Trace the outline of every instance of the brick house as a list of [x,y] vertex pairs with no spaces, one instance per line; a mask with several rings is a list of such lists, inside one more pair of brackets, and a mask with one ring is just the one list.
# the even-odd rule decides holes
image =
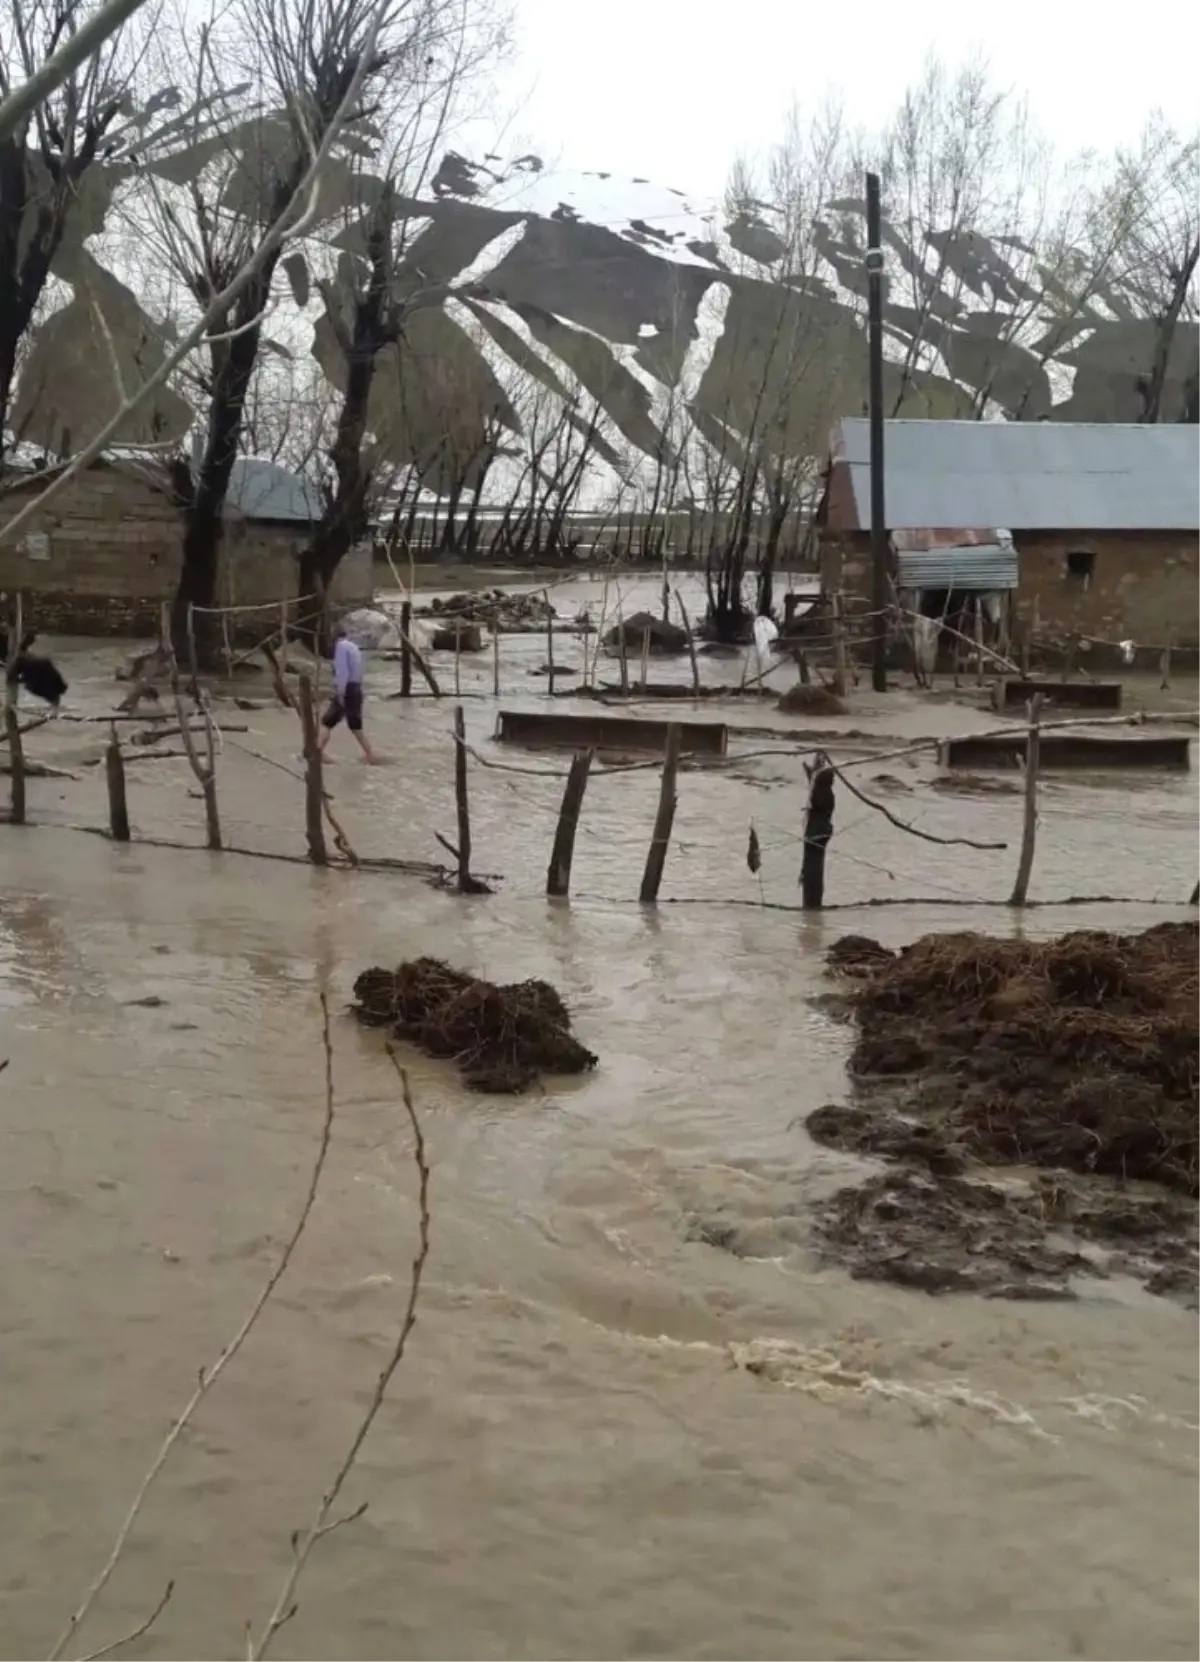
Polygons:
[[[59,493],[14,541],[0,541],[0,591],[23,594],[26,618],[41,631],[76,634],[141,635],[156,634],[162,603],[169,600],[178,582],[182,555],[183,523],[169,468],[158,460],[131,452],[116,452],[93,463]],[[320,509],[312,485],[283,467],[255,458],[238,458],[231,481],[218,569],[217,600],[222,605],[277,607],[298,597],[298,561]],[[330,591],[339,605],[369,605],[374,590],[370,547],[364,544],[344,557]],[[53,478],[53,470],[10,472],[0,489],[0,528]],[[267,634],[255,618],[243,618],[233,632],[238,638]]]
[[[965,595],[988,593],[1003,633],[1034,640],[1079,635],[1096,641],[1196,647],[1200,606],[1200,450],[1195,426],[893,420],[885,428],[885,511],[890,535],[891,579],[916,611],[934,616]],[[823,591],[842,591],[849,609],[869,608],[871,594],[869,423],[857,418],[842,420],[835,430],[818,517]]]

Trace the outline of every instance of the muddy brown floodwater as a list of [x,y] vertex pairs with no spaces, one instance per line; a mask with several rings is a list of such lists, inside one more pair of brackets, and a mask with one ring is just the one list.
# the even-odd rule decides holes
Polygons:
[[[132,1656],[235,1656],[275,1602],[294,1529],[306,1523],[359,1420],[403,1309],[416,1224],[410,1142],[381,1038],[343,1013],[359,970],[428,953],[500,982],[542,976],[561,989],[598,1070],[513,1099],[467,1094],[449,1064],[408,1058],[433,1162],[433,1255],[411,1348],[345,1497],[369,1511],[319,1544],[276,1653],[304,1657],[1186,1657],[1196,1655],[1196,1322],[1187,1312],[1115,1277],[1070,1304],[1014,1305],[858,1283],[814,1255],[807,1222],[820,1198],[871,1166],[808,1140],[804,1115],[845,1093],[849,1031],[816,1006],[828,944],[853,928],[894,946],[938,928],[1012,929],[1005,910],[937,905],[803,917],[761,903],[795,901],[802,789],[798,755],[760,758],[715,774],[685,771],[663,898],[656,914],[634,903],[658,783],[649,772],[591,781],[569,907],[541,896],[561,781],[471,766],[477,867],[503,875],[496,895],[462,900],[400,875],[355,874],[107,842],[68,828],[103,821],[97,730],[61,724],[28,744],[78,777],[30,782],[31,829],[0,832],[0,1079],[4,1526],[0,1653],[43,1656],[101,1561],[168,1424],[254,1299],[300,1206],[322,1122],[319,992],[333,1001],[338,1111],[327,1179],[288,1277],[163,1471],[78,1655],[137,1625],[174,1576],[176,1596]],[[1194,882],[1196,801],[1189,783],[1050,782],[1032,891],[1186,898]],[[341,740],[329,780],[360,852],[437,859],[434,830],[454,831],[448,710],[384,700],[392,667],[371,670],[373,737],[391,765],[366,770]],[[1016,857],[919,843],[840,798],[826,897],[1005,895]],[[301,787],[233,743],[295,765],[292,719],[265,707],[225,743],[219,781],[227,834],[247,846],[303,851]],[[876,792],[932,830],[1017,839],[1019,797],[928,792],[928,768],[896,760]],[[202,814],[182,761],[130,765],[134,834],[201,838]],[[856,705],[854,724],[883,736],[986,718],[897,696]],[[1037,909],[1024,928],[1146,927],[1187,909],[1151,904]],[[74,710],[107,707],[113,651],[64,653]],[[720,1211],[763,1250],[736,1257],[697,1240],[693,1220]],[[514,697],[538,698],[539,643],[504,643]],[[491,705],[470,700],[467,736],[490,759]],[[763,845],[762,885],[744,866],[751,819]],[[482,662],[464,670],[464,692],[491,682]]]

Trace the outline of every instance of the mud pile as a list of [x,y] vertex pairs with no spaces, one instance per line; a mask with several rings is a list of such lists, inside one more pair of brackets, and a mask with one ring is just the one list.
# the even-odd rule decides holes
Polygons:
[[416,1043],[431,1056],[455,1060],[469,1088],[488,1092],[521,1093],[537,1082],[541,1075],[579,1073],[596,1066],[597,1058],[572,1036],[568,1009],[553,985],[537,979],[502,986],[476,978],[433,958],[421,957],[392,970],[371,967],[360,974],[354,983],[355,1013],[364,1024],[389,1027],[396,1037]]
[[798,715],[829,716],[840,716],[848,713],[846,703],[828,688],[818,684],[797,682],[783,693],[778,699],[777,708],[783,713]]
[[[836,1197],[822,1224],[825,1237],[862,1275],[921,1282],[917,1260],[945,1260],[945,1285],[996,1285],[982,1270],[989,1258],[1006,1257],[1018,1281],[1067,1273],[1062,1253],[1056,1271],[1032,1245],[1054,1228],[1113,1249],[1108,1267],[1134,1272],[1160,1290],[1195,1290],[1195,1202],[1200,1164],[1197,1106],[1200,984],[1197,923],[1167,923],[1131,937],[1083,930],[1046,942],[995,939],[975,934],[932,935],[895,954],[859,936],[834,944],[829,964],[846,979],[846,1001],[859,1029],[849,1065],[858,1085],[857,1102],[820,1108],[807,1123],[817,1141],[919,1167],[921,1182],[882,1180]],[[979,1166],[1015,1168],[998,1206],[969,1180]],[[957,1249],[946,1222],[947,1208],[959,1216]],[[1105,1273],[1104,1255],[1092,1255],[1088,1273]],[[992,1245],[972,1243],[982,1226]]]

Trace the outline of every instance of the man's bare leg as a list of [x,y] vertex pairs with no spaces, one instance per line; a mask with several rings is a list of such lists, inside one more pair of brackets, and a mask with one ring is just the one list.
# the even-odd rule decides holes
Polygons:
[[365,760],[370,764],[377,764],[378,758],[372,749],[363,731],[354,731],[354,736],[362,751]]

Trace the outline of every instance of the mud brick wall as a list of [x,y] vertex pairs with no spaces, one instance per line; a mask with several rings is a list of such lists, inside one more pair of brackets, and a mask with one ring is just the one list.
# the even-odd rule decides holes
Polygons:
[[1200,568],[1197,535],[1182,533],[1052,533],[1013,532],[1019,555],[1019,584],[1015,612],[1023,625],[1032,624],[1036,616],[1042,631],[1076,632],[1104,640],[1131,639],[1143,645],[1162,646],[1170,631],[1175,645],[1196,646],[1200,608]]
[[[23,594],[26,617],[44,633],[155,636],[161,607],[175,591],[181,566],[183,529],[182,515],[168,494],[138,474],[102,464],[87,470],[54,498],[14,541],[0,543],[0,592]],[[263,612],[238,619],[232,634],[245,644],[262,638],[278,625],[280,607],[298,596],[298,558],[308,539],[308,527],[230,520],[220,549],[217,589],[218,605],[264,606]],[[370,549],[364,544],[346,555],[331,586],[331,600],[340,607],[369,604],[374,588]],[[20,488],[0,508],[0,524],[30,499]]]

